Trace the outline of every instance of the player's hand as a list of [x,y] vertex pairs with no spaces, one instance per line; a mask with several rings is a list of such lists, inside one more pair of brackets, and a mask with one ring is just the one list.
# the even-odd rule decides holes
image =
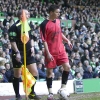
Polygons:
[[31,56],[34,56],[35,52],[34,51],[34,47],[31,47]]
[[21,57],[20,53],[17,53],[16,55],[16,59],[19,63],[21,61]]
[[72,50],[73,47],[70,41],[68,41],[68,44],[71,50]]
[[55,60],[54,59],[53,57],[50,53],[48,54],[47,55],[48,62]]

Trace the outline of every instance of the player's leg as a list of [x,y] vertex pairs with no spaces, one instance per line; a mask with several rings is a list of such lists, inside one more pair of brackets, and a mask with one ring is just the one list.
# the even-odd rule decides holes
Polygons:
[[63,65],[61,66],[65,69],[64,70],[62,74],[62,79],[61,88],[65,88],[68,80],[68,77],[70,69],[69,61],[68,56],[65,51],[64,53],[63,53],[59,56],[58,57],[57,61],[57,65]]
[[[68,100],[69,94],[68,90],[66,89],[66,85],[68,80],[69,70],[70,72],[70,67],[69,63],[63,63],[62,65],[64,69],[63,73],[62,74],[62,78],[61,87],[58,91],[59,97],[60,100],[63,99],[64,100]],[[63,92],[64,93],[61,92],[62,90]]]
[[16,96],[16,100],[21,100],[21,97],[19,91],[19,85],[21,74],[21,68],[14,68],[14,73],[13,82],[13,86]]
[[63,73],[62,74],[62,79],[61,88],[66,88],[67,80],[68,82],[68,77],[70,69],[70,67],[69,63],[63,63],[62,65],[64,69]]
[[56,61],[55,56],[54,58],[53,56],[54,60],[49,62],[47,61],[46,60],[45,64],[47,68],[47,73],[46,82],[49,94],[47,100],[53,100],[53,94],[52,87],[52,83],[53,77],[52,79],[53,75],[53,68],[57,67],[56,66]]
[[53,100],[53,95],[52,86],[52,82],[53,78],[52,80],[53,69],[51,68],[47,68],[47,73],[46,82],[49,94],[47,100]]
[[[37,66],[35,62],[34,57],[30,57],[29,59],[28,57],[27,63],[27,67],[30,72],[37,81],[38,72],[37,67]],[[29,96],[30,99],[34,99],[38,100],[42,98],[41,97],[37,95],[36,94],[34,88],[36,84],[36,83],[32,86],[31,90],[32,88],[32,90]]]
[[21,66],[22,64],[21,63],[16,61],[15,56],[14,54],[12,57],[13,66],[14,70],[13,68],[14,72],[13,83],[13,87],[15,92],[16,98],[16,100],[21,100],[21,97],[19,91],[19,85],[21,74]]

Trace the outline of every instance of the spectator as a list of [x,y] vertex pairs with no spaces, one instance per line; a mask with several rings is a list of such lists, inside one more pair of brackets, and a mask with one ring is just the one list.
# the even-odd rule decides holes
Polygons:
[[[100,66],[99,62],[96,62],[96,67],[94,72],[97,74],[95,75],[100,75]],[[99,77],[100,77],[100,76],[99,76]]]
[[3,82],[7,83],[8,81],[6,75],[5,77],[6,68],[4,66],[0,66],[0,73],[3,73],[1,75],[2,81],[0,82]]
[[84,70],[83,71],[83,66],[81,62],[82,61],[78,62],[75,72],[79,72],[81,75],[82,76],[83,76]]
[[87,79],[94,78],[94,73],[91,66],[89,66],[88,68],[87,66],[87,71],[84,71],[83,79]]
[[95,70],[96,66],[96,60],[94,56],[92,56],[90,63],[91,68],[92,66],[93,72]]
[[5,26],[10,23],[10,16],[7,15],[3,22],[4,27]]
[[37,63],[40,62],[41,56],[40,54],[36,54],[35,57],[35,59]]
[[84,63],[85,60],[90,60],[89,53],[89,52],[90,51],[86,50],[85,49],[84,54],[81,58],[82,63]]
[[0,72],[0,83],[7,83],[8,81],[4,75]]
[[12,82],[13,78],[13,69],[11,68],[9,63],[5,63],[5,66],[6,70],[5,75],[7,78],[8,82]]
[[10,60],[11,58],[10,59],[9,49],[7,48],[5,49],[6,57],[7,58]]
[[75,75],[76,66],[74,64],[71,68],[71,70],[70,70],[73,76]]
[[70,57],[69,60],[70,65],[73,66],[74,64],[75,53],[73,52],[72,52]]
[[79,53],[75,53],[75,57],[73,63],[74,61],[75,66],[76,65],[80,62],[80,57]]
[[6,70],[5,66],[0,66],[0,72],[3,74],[5,74]]
[[82,80],[82,74],[81,76],[80,72],[76,72],[75,75],[74,81],[75,80]]
[[89,61],[87,60],[86,60],[85,59],[83,67],[84,71],[88,71],[88,67],[92,67],[89,65]]
[[100,23],[98,23],[98,20],[95,25],[95,31],[96,33],[100,32]]
[[46,78],[46,74],[42,69],[42,65],[43,64],[39,63],[38,62],[37,67],[39,75],[39,80],[43,79],[44,81]]

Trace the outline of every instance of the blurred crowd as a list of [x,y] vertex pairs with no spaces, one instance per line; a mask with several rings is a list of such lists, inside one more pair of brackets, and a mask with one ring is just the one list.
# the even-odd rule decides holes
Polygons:
[[[73,50],[70,50],[67,44],[65,43],[64,43],[66,51],[67,52],[69,56],[69,60],[71,67],[70,73],[69,76],[69,80],[76,79],[78,80],[92,78],[100,78],[100,1],[98,0],[95,3],[95,0],[22,0],[24,1],[18,0],[0,0],[0,6],[1,16],[5,18],[2,22],[0,19],[0,82],[12,82],[13,74],[13,68],[11,56],[12,52],[10,41],[9,42],[8,30],[11,25],[15,23],[14,17],[17,17],[17,13],[19,9],[24,8],[28,9],[30,12],[30,17],[33,18],[44,18],[44,19],[48,17],[48,5],[49,7],[52,3],[54,4],[58,4],[61,10],[61,13],[59,18],[65,20],[75,20],[75,26],[70,28],[61,26],[62,30],[62,31],[66,37],[70,40],[73,45]],[[38,22],[36,23],[30,21],[29,24],[32,30],[32,35],[34,36],[35,50],[35,57],[39,74],[38,76],[38,80],[41,81],[45,80],[46,76],[46,70],[44,61],[45,59],[43,55],[44,49],[41,38],[40,37],[39,30],[39,26]],[[61,80],[62,76],[63,68],[62,66],[57,66],[54,70],[52,75],[54,80]]]

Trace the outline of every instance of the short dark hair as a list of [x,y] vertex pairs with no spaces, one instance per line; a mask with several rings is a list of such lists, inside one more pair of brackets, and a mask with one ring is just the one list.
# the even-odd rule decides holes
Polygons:
[[76,77],[78,73],[81,73],[79,72],[75,72],[75,77]]
[[48,13],[53,12],[57,9],[59,9],[59,6],[57,5],[51,5],[48,9]]

